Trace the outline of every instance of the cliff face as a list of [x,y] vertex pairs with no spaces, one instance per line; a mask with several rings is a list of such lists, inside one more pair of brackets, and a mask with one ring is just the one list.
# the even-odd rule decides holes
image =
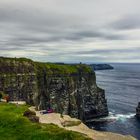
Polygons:
[[12,59],[0,58],[0,92],[4,94],[8,94],[10,96],[10,100],[24,100],[31,105],[35,105],[37,109],[48,109],[50,108],[57,112],[65,114],[84,120],[93,119],[91,118],[103,116],[108,114],[107,104],[104,91],[98,87],[97,88],[95,74],[92,70],[85,65],[77,65],[73,66],[67,65],[62,65],[39,63],[26,59]]

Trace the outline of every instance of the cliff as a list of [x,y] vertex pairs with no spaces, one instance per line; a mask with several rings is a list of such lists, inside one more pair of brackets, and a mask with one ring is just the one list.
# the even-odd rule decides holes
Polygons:
[[100,89],[96,84],[96,80],[95,73],[91,69],[91,68],[86,65],[81,64],[77,65],[63,65],[59,64],[45,63],[35,62],[29,59],[21,58],[20,59],[14,58],[4,58],[0,57],[0,92],[3,94],[8,94],[11,101],[16,100],[25,101],[31,105],[35,105],[37,109],[52,109],[57,112],[70,115],[70,116],[78,118],[82,120],[86,120],[91,119],[97,117],[108,115],[107,100],[106,102],[104,90]]
[[114,69],[113,66],[112,66],[109,64],[90,64],[90,67],[94,70],[101,70]]

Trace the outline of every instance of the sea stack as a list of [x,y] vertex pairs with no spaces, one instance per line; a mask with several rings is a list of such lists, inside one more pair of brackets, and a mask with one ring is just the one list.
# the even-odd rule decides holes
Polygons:
[[136,110],[136,117],[140,119],[140,102],[139,102],[137,107]]

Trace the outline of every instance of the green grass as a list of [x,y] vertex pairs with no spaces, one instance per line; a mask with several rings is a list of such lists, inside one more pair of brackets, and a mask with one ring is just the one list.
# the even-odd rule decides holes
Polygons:
[[79,133],[71,131],[68,131],[58,127],[58,126],[51,124],[47,124],[33,123],[29,121],[26,117],[23,117],[23,113],[26,109],[27,111],[28,106],[23,105],[21,106],[17,106],[12,104],[0,103],[0,140],[90,140],[90,139]]
[[0,62],[5,61],[12,61],[25,62],[34,62],[30,59],[26,58],[22,57],[24,58],[20,57],[22,58],[18,58],[14,57],[16,58],[4,57],[0,57]]
[[60,75],[58,74],[62,75],[73,74],[78,74],[79,72],[86,73],[92,73],[92,69],[88,66],[84,64],[70,65],[72,64],[61,64],[47,63],[35,62],[36,66],[36,67],[38,74],[46,72],[46,74],[50,75],[53,74]]
[[[55,74],[56,75],[63,75],[72,74],[76,74],[80,72],[85,73],[92,73],[92,69],[88,66],[84,64],[74,64],[76,65],[69,64],[65,64],[49,63],[37,62],[30,60],[32,59],[24,58],[16,58],[0,57],[0,66],[3,68],[0,73],[1,75],[3,74],[7,74],[23,73],[28,73],[33,72],[31,73],[37,72],[37,74],[40,74],[45,73],[49,75]],[[22,71],[22,68],[24,68],[24,71]]]

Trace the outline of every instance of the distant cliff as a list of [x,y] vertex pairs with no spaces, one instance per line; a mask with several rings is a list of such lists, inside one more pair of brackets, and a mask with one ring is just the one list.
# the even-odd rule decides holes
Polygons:
[[59,64],[45,63],[35,62],[29,59],[23,58],[18,59],[16,58],[6,58],[0,57],[0,92],[4,94],[8,94],[10,96],[10,100],[25,100],[28,104],[35,105],[37,109],[48,109],[50,108],[57,112],[70,115],[70,116],[78,118],[82,120],[86,120],[91,119],[97,117],[104,116],[108,115],[107,100],[106,102],[104,90],[100,89],[96,84],[96,78],[94,73],[89,66],[83,64],[71,65],[63,65]]
[[114,69],[113,66],[112,66],[109,64],[90,64],[90,67],[94,70],[101,70]]

